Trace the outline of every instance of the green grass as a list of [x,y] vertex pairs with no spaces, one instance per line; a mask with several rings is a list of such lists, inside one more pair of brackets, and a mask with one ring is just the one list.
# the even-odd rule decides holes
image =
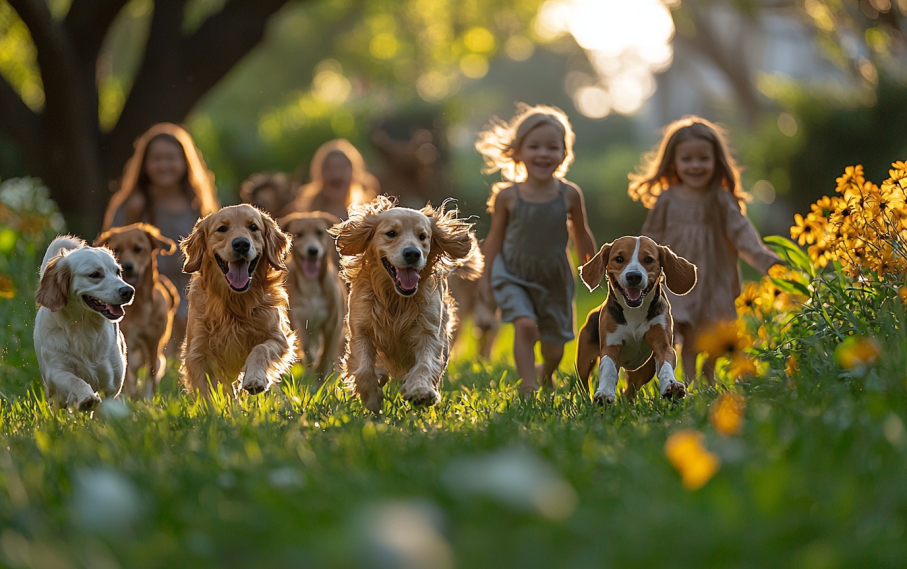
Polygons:
[[[427,410],[411,409],[389,385],[384,416],[372,417],[350,393],[332,382],[317,391],[308,377],[295,377],[265,395],[201,404],[180,392],[172,368],[154,402],[105,402],[94,415],[49,411],[42,397],[31,342],[33,268],[19,267],[17,297],[0,301],[0,346],[6,346],[0,374],[0,561],[4,566],[45,568],[152,567],[470,567],[788,567],[825,568],[907,566],[907,447],[904,349],[866,376],[845,381],[827,372],[829,357],[800,361],[801,375],[790,381],[776,377],[694,391],[673,408],[647,391],[633,404],[621,399],[607,410],[594,406],[571,378],[572,346],[559,389],[524,401],[518,397],[507,331],[501,335],[493,362],[476,361],[470,345],[459,352],[444,382],[442,404]],[[721,459],[721,468],[700,490],[687,491],[663,452],[667,437],[682,428],[702,431],[707,448]],[[718,437],[707,417],[712,401],[731,388],[747,398],[743,428],[738,436]],[[578,299],[581,316],[602,297],[581,293]]]

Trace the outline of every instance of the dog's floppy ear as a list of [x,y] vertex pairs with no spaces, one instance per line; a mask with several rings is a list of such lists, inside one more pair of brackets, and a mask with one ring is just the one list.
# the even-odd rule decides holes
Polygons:
[[291,246],[291,241],[289,237],[278,225],[270,215],[263,211],[259,211],[263,222],[263,230],[265,241],[265,248],[264,252],[266,260],[275,269],[281,271],[287,271],[285,260]]
[[607,243],[602,246],[595,256],[579,268],[580,278],[587,287],[590,292],[599,286],[604,277],[609,258],[610,253],[613,243]]
[[330,213],[326,212],[316,212],[317,217],[323,219],[327,224],[326,229],[328,229],[335,225],[339,224],[342,220]]
[[183,239],[180,244],[180,248],[184,256],[184,263],[182,272],[189,274],[198,272],[201,269],[206,247],[206,229],[210,215],[198,220],[189,236]]
[[111,229],[100,234],[93,242],[92,246],[97,247],[103,247],[107,245],[114,231]]
[[363,254],[366,250],[375,228],[375,223],[378,217],[370,214],[362,215],[358,215],[354,214],[347,220],[328,229],[329,233],[334,236],[338,249],[342,255],[353,256]]
[[36,303],[47,308],[53,312],[59,311],[67,305],[72,279],[72,274],[68,264],[62,261],[66,258],[59,254],[49,261],[41,278],[36,295]]
[[420,211],[430,218],[432,224],[431,247],[430,255],[443,254],[452,259],[463,259],[469,256],[477,246],[476,238],[469,231],[472,225],[467,220],[457,218],[458,210],[454,209],[446,211],[443,205],[437,211],[429,204]]
[[660,261],[665,278],[665,282],[668,289],[678,296],[682,296],[690,292],[697,282],[697,270],[696,266],[684,258],[677,256],[668,246],[659,246],[660,254]]
[[157,227],[149,224],[143,224],[141,228],[146,234],[148,236],[151,243],[152,250],[156,249],[160,249],[162,255],[170,255],[176,252],[176,243],[172,240],[162,235]]

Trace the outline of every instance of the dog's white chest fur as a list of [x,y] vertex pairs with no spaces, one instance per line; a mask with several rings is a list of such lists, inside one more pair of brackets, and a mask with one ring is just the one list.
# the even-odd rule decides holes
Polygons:
[[296,280],[299,293],[293,300],[292,309],[298,310],[304,321],[306,331],[318,332],[323,328],[329,317],[329,308],[325,298],[325,288],[319,280],[305,278],[300,275]]
[[660,315],[650,320],[646,318],[652,298],[648,298],[639,308],[630,308],[622,306],[625,324],[618,324],[615,330],[606,335],[606,345],[623,345],[620,355],[620,365],[625,368],[631,370],[637,369],[645,363],[652,354],[652,349],[644,336],[652,326],[657,325],[665,326],[665,315]]

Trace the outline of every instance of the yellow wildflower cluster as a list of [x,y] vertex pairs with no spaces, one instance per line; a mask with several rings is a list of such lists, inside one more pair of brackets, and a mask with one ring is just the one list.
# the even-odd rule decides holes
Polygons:
[[838,260],[846,274],[854,278],[866,270],[882,275],[904,273],[907,268],[907,208],[905,204],[905,188],[907,184],[907,163],[895,162],[889,171],[890,177],[879,186],[865,179],[862,165],[847,167],[843,176],[837,178],[836,196],[825,196],[811,206],[811,212],[804,217],[799,214],[795,215],[795,225],[790,228],[791,237],[801,245],[808,245],[808,253],[816,265],[823,267],[833,260]]
[[703,486],[717,471],[720,466],[720,461],[717,456],[707,450],[704,444],[704,436],[700,432],[693,430],[682,430],[672,434],[665,443],[665,453],[669,461],[680,474],[684,488],[688,490],[696,490]]
[[714,366],[719,357],[727,357],[729,361],[727,373],[735,379],[759,375],[759,362],[750,354],[746,350],[753,347],[754,341],[751,335],[747,331],[744,323],[739,320],[722,320],[711,325],[696,337],[695,346],[696,351],[708,353],[708,362]]
[[743,396],[735,393],[725,393],[720,396],[710,408],[709,417],[710,421],[718,434],[725,437],[738,434],[742,427],[746,402]]

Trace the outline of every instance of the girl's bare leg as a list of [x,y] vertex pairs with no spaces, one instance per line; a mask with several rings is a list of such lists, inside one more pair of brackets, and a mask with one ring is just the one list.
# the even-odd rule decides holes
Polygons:
[[536,387],[535,374],[536,376],[534,347],[538,339],[538,328],[534,319],[527,317],[519,317],[514,320],[514,357],[518,373],[522,381],[520,388],[523,394],[530,394]]
[[541,351],[543,359],[543,363],[540,378],[539,378],[542,388],[554,387],[553,380],[553,374],[557,369],[564,355],[564,345],[557,342],[553,342],[541,341]]
[[[690,326],[684,323],[675,323],[676,332],[681,336],[681,356],[685,382],[688,387],[692,385],[696,378],[696,372],[697,354],[693,347],[695,344],[695,334]],[[677,340],[676,335],[675,333],[675,340]]]

